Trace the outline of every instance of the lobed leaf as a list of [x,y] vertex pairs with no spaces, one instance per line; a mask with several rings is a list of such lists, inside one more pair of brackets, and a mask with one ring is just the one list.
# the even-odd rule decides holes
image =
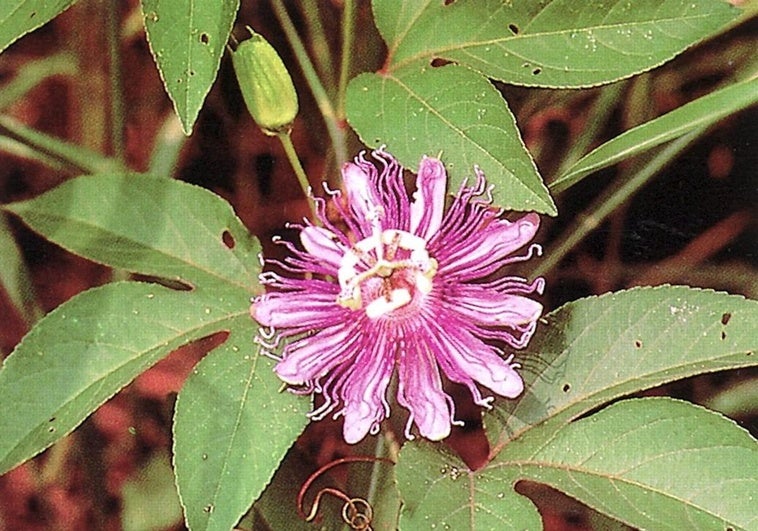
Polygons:
[[239,0],[141,0],[146,32],[150,48],[167,92],[173,103],[185,134],[189,135],[205,99],[216,77],[220,63],[239,5]]
[[8,46],[23,36],[40,27],[51,20],[74,4],[77,0],[4,0],[0,5],[0,52],[4,51]]
[[507,469],[494,481],[481,478],[481,472],[473,472],[456,456],[448,452],[445,447],[421,440],[406,443],[401,450],[396,468],[398,487],[404,503],[400,516],[400,529],[411,531],[419,529],[504,530],[540,530],[542,522],[536,507],[528,499],[514,492],[515,476],[506,478]]
[[178,181],[137,174],[112,174],[80,177],[66,182],[52,190],[33,199],[4,206],[6,210],[16,214],[33,229],[48,239],[72,252],[98,262],[133,272],[167,278],[193,285],[221,283],[226,286],[251,292],[257,284],[259,246],[236,216],[228,203],[207,190]]
[[273,361],[251,353],[251,337],[256,333],[253,321],[246,315],[231,326],[231,334],[224,344],[206,356],[198,365],[186,382],[177,400],[174,421],[174,462],[178,487],[188,526],[194,530],[230,530],[267,485],[289,447],[307,423],[308,401],[282,390],[281,383],[271,372]]
[[519,480],[526,479],[551,485],[603,513],[638,528],[669,530],[753,529],[756,518],[751,496],[758,485],[754,472],[758,464],[758,445],[746,432],[724,417],[691,404],[666,398],[648,398],[621,401],[591,416],[563,426],[557,431],[538,428],[513,441],[488,465],[477,471],[467,470],[462,462],[437,445],[426,442],[410,442],[402,449],[397,467],[398,485],[405,503],[400,522],[403,529],[440,528],[480,530],[499,529],[541,529],[539,516],[529,501],[512,490]]
[[522,0],[514,3],[497,0],[459,0],[450,4],[434,1],[405,1],[399,6],[395,0],[374,0],[373,5],[376,22],[389,47],[389,59],[385,69],[391,72],[413,65],[428,65],[436,57],[470,67],[490,78],[519,85],[561,88],[587,87],[619,80],[661,65],[687,48],[715,33],[736,18],[741,12],[723,1],[705,0],[595,0],[584,2],[569,0]]
[[509,440],[541,423],[548,423],[556,429],[574,418],[618,397],[698,374],[757,365],[758,337],[755,333],[755,324],[758,320],[758,302],[727,294],[679,286],[663,286],[632,289],[571,302],[546,316],[526,351],[517,356],[524,366],[525,392],[519,400],[496,400],[494,411],[484,417],[494,444],[493,455]]
[[533,211],[556,215],[556,208],[538,173],[533,161],[522,141],[513,116],[497,90],[485,79],[470,70],[453,65],[440,68],[407,69],[389,74],[362,74],[351,81],[348,88],[346,108],[348,119],[366,144],[377,147],[386,143],[389,151],[407,168],[416,168],[423,155],[441,155],[452,178],[451,189],[456,190],[464,180],[472,175],[474,164],[480,167],[494,186],[493,194],[498,204],[512,210]]
[[754,105],[758,102],[758,77],[731,85],[695,100],[657,118],[633,128],[605,143],[580,159],[562,175],[550,184],[550,189],[557,193],[572,186],[589,174],[646,151],[663,143],[684,135],[701,127],[709,126],[730,115]]
[[0,474],[40,452],[73,430],[88,415],[143,371],[180,346],[226,328],[234,317],[249,319],[246,293],[209,294],[205,291],[187,292],[176,291],[154,284],[125,282],[110,284],[81,293],[48,314],[24,337],[0,368],[0,403],[13,405],[0,411]]
[[758,443],[732,421],[718,414],[693,405],[668,398],[646,398],[619,402],[591,416],[568,425],[546,440],[540,433],[528,438],[539,443],[524,442],[533,453],[527,458],[510,459],[507,450],[488,466],[485,475],[497,476],[501,468],[516,468],[520,477],[548,484],[578,499],[599,511],[637,528],[671,530],[754,529],[757,518],[751,496],[758,488]]

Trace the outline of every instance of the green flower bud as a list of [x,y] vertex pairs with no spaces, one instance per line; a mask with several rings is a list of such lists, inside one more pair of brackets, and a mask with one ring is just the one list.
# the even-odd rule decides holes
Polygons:
[[247,107],[254,120],[266,134],[273,135],[289,132],[298,111],[298,103],[297,94],[288,71],[275,49],[260,35],[248,28],[251,33],[251,38],[240,43],[232,54],[233,66]]

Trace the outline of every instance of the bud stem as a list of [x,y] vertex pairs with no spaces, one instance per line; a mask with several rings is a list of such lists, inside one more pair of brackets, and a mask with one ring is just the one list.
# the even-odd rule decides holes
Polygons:
[[345,133],[340,123],[334,107],[322,83],[299,35],[282,1],[273,1],[271,4],[293,51],[322,116],[335,153],[335,160],[338,172],[341,167],[342,163],[347,160],[346,142]]
[[276,134],[281,142],[290,163],[295,172],[299,183],[307,199],[310,212],[310,217],[315,223],[320,224],[316,215],[316,207],[308,178],[297,155],[296,151],[291,139],[289,132]]

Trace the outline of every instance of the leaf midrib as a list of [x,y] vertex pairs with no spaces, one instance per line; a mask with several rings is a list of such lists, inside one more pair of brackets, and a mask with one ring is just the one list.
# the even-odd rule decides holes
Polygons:
[[461,129],[451,122],[434,107],[429,104],[426,100],[415,92],[399,78],[392,75],[380,76],[385,80],[389,80],[393,81],[405,91],[431,114],[441,121],[444,125],[477,148],[489,160],[498,166],[503,172],[507,172],[512,178],[512,182],[516,182],[534,198],[544,205],[545,202],[536,191],[530,188],[501,162],[484,148],[481,144],[476,142]]

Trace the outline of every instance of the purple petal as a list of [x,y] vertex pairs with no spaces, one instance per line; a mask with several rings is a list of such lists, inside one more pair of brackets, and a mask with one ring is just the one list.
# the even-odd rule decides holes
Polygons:
[[336,269],[339,267],[344,251],[340,246],[338,237],[332,232],[324,228],[313,226],[308,226],[303,229],[300,234],[301,241],[307,252],[332,266]]
[[454,288],[456,304],[451,306],[454,311],[484,326],[508,326],[513,327],[529,323],[538,319],[542,313],[543,308],[540,303],[524,296],[509,294],[504,294],[473,285],[459,285]]
[[286,382],[293,385],[301,385],[322,377],[336,365],[356,357],[356,345],[350,340],[356,336],[356,330],[351,327],[334,326],[322,330],[314,336],[292,342],[288,347],[284,357],[276,366],[274,370],[279,377]]
[[519,396],[523,390],[523,380],[508,361],[499,356],[487,345],[463,329],[459,328],[458,323],[448,323],[444,330],[435,321],[432,340],[436,342],[435,356],[446,375],[452,381],[467,384],[473,379],[501,396],[512,398]]
[[352,162],[346,162],[342,168],[342,174],[344,186],[348,197],[348,202],[352,207],[360,223],[365,223],[366,220],[373,216],[373,212],[380,202],[374,190],[369,173],[360,165]]
[[491,264],[501,262],[517,250],[531,241],[539,228],[539,215],[530,213],[514,222],[503,220],[498,220],[487,226],[487,230],[472,233],[466,242],[455,250],[446,252],[445,246],[440,243],[440,252],[438,256],[440,264],[440,270],[462,272],[462,271],[475,272],[487,267]]
[[420,163],[416,183],[417,190],[413,195],[413,200],[410,206],[410,232],[428,240],[438,231],[443,217],[447,177],[444,166],[440,160],[425,156]]
[[353,363],[353,370],[347,371],[345,377],[350,379],[345,382],[341,397],[344,404],[342,412],[344,416],[343,435],[346,442],[350,444],[355,444],[364,438],[369,431],[377,430],[380,422],[387,416],[388,412],[385,395],[394,366],[394,357],[392,353],[392,346],[387,344],[385,340],[379,340],[374,343],[374,348],[364,348],[363,351]]
[[291,327],[304,328],[320,328],[333,322],[344,322],[347,310],[336,304],[334,293],[309,293],[299,292],[278,292],[265,295],[255,300],[250,309],[251,316],[263,326],[278,328],[287,328]]
[[422,436],[430,440],[442,440],[450,434],[451,424],[451,412],[447,402],[447,396],[443,391],[438,367],[427,347],[417,344],[408,349],[401,358],[399,365],[399,371],[398,402],[411,412],[411,420],[416,423]]

